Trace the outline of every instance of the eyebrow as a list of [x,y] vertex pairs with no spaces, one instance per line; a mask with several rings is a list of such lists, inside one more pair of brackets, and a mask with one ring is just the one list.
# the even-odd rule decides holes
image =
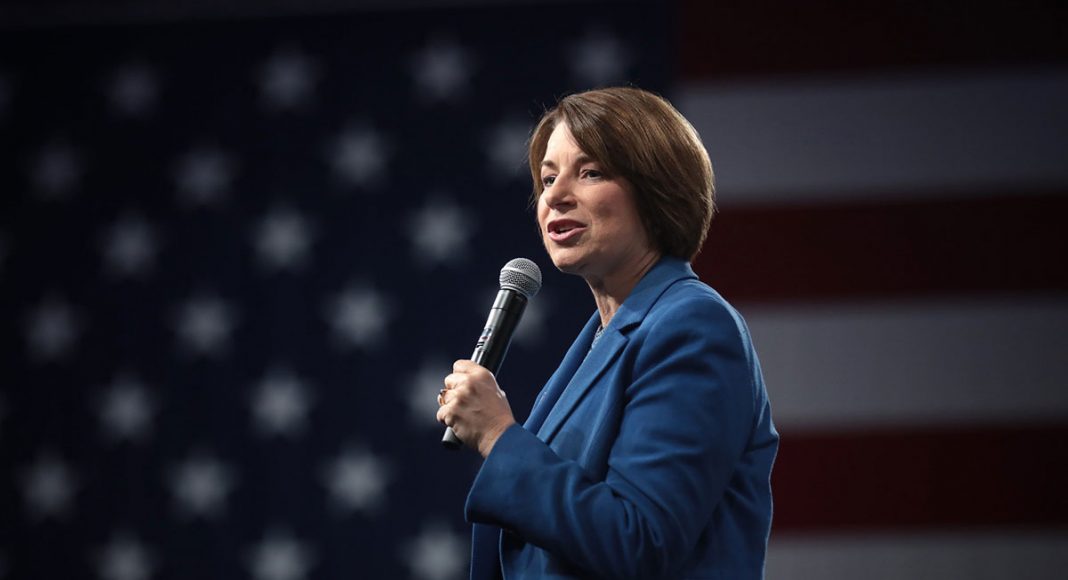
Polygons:
[[[576,164],[581,165],[585,163],[596,162],[593,158],[588,155],[584,153],[580,153],[576,158]],[[543,168],[557,169],[557,165],[551,160],[543,160],[541,164]]]

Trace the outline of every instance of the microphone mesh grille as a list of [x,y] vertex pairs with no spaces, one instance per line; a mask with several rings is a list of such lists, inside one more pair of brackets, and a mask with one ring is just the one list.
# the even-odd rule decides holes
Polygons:
[[534,297],[538,292],[542,284],[542,278],[540,269],[533,261],[523,258],[517,258],[508,262],[501,270],[499,280],[501,289],[506,288],[515,290],[529,299]]

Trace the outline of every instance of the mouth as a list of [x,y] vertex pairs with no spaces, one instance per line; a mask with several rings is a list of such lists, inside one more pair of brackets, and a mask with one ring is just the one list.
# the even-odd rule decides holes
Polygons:
[[549,222],[546,229],[548,237],[555,242],[563,242],[575,238],[586,229],[586,225],[574,220],[566,219],[560,219]]

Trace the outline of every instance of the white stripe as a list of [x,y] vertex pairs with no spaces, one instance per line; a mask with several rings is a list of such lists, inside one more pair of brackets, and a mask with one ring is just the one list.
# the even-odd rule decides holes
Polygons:
[[849,427],[874,425],[1015,422],[1031,420],[1062,420],[1068,417],[1068,297],[931,302],[743,307],[763,368],[776,422],[781,426]]
[[766,576],[769,580],[956,580],[1030,580],[1064,578],[1068,567],[1068,532],[1046,532],[1014,533],[1008,532],[899,535],[888,534],[772,539],[767,559]]
[[675,103],[697,128],[712,156],[721,203],[825,201],[858,194],[874,198],[980,192],[1005,194],[1031,189],[1064,188],[1068,180],[1068,68],[1031,71],[990,71],[983,73],[928,72],[892,77],[789,78],[744,84],[689,83],[676,92]]

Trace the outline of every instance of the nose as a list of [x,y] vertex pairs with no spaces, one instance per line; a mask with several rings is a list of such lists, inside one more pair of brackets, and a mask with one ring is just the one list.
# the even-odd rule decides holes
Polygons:
[[573,204],[572,185],[568,177],[560,174],[555,180],[551,186],[544,189],[542,195],[542,200],[549,208],[558,209],[562,207],[566,207]]

